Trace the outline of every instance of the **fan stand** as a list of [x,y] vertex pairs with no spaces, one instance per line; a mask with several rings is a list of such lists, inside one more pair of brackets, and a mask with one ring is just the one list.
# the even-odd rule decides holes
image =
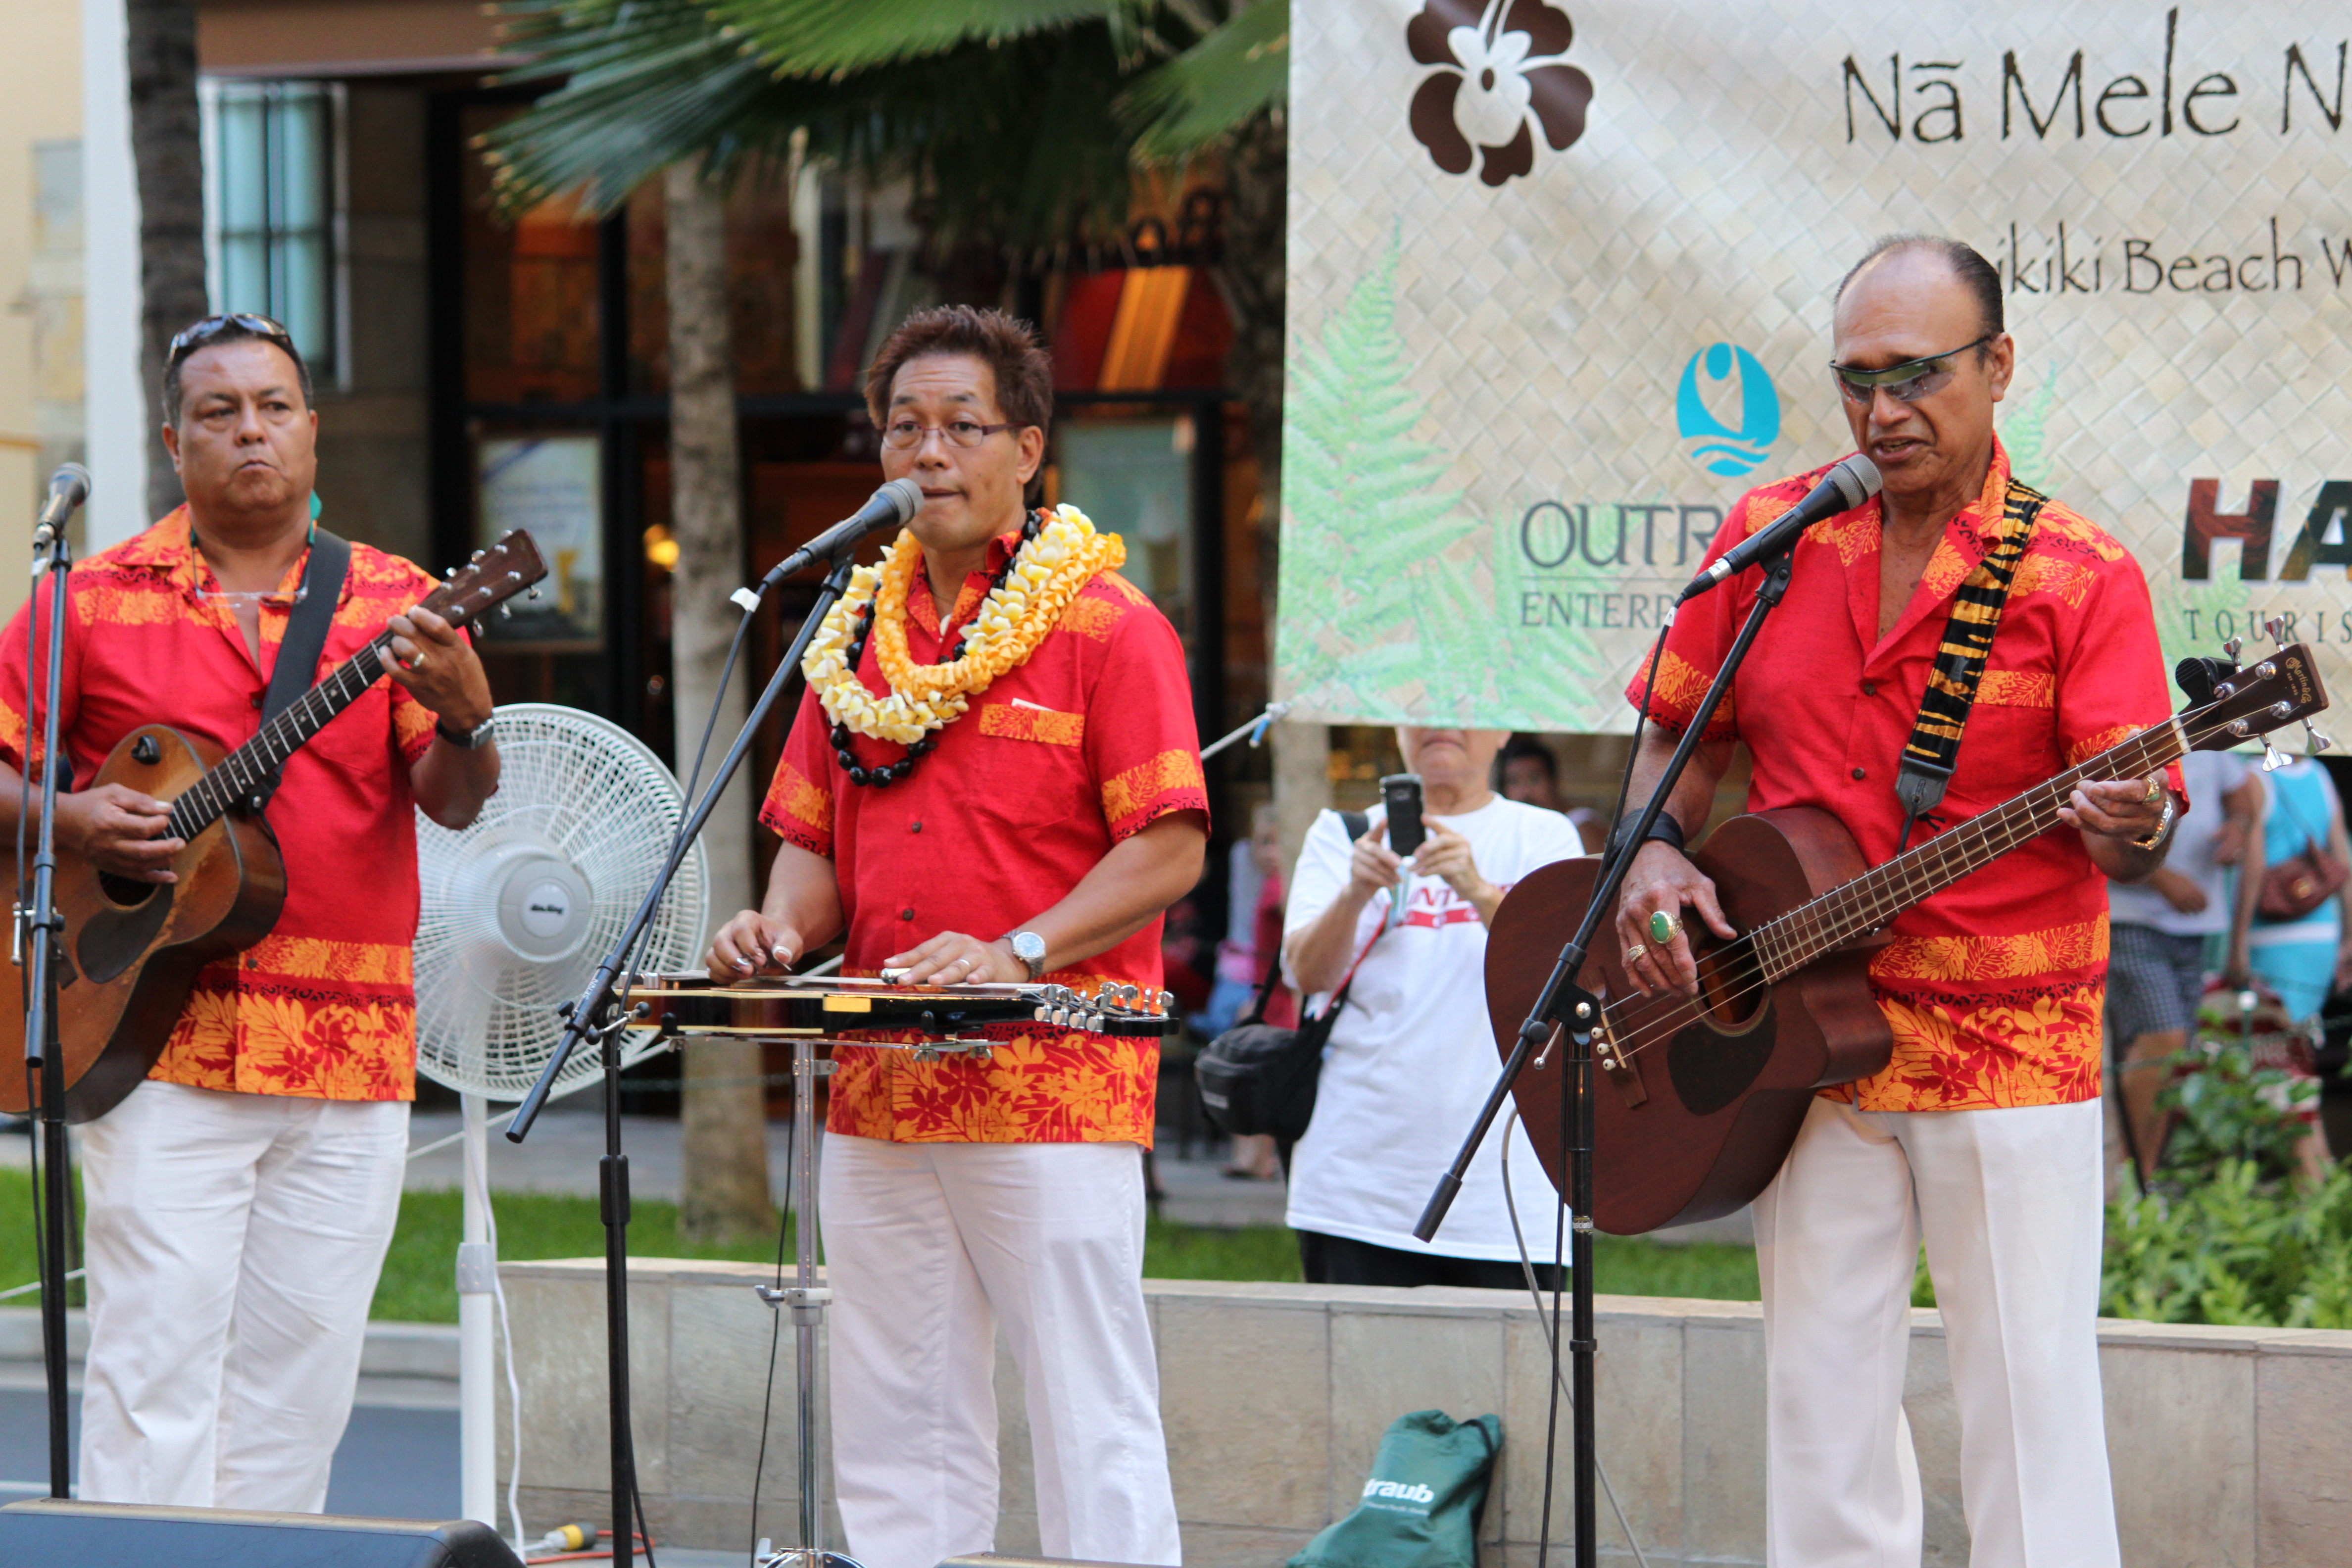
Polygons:
[[463,1167],[463,1226],[456,1271],[459,1305],[459,1361],[461,1513],[496,1528],[495,1378],[493,1282],[497,1259],[489,1231],[488,1174],[487,1165],[487,1103],[481,1096],[461,1095]]

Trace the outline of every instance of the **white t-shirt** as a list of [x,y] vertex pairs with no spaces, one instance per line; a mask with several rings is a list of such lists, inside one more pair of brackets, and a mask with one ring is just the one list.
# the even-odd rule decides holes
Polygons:
[[[1475,909],[1440,879],[1414,877],[1402,925],[1380,936],[1360,966],[1324,1058],[1312,1123],[1294,1152],[1286,1218],[1290,1226],[1423,1254],[1495,1260],[1518,1258],[1502,1191],[1500,1137],[1489,1133],[1433,1246],[1416,1240],[1412,1229],[1473,1123],[1502,1065],[1486,1014],[1484,976],[1486,931]],[[1560,814],[1496,797],[1475,812],[1435,820],[1468,840],[1480,874],[1506,889],[1541,866],[1583,854],[1577,829]],[[1352,848],[1337,814],[1326,812],[1312,826],[1302,849],[1284,917],[1286,934],[1312,923],[1346,888]],[[1552,1260],[1556,1195],[1522,1129],[1511,1132],[1511,1185],[1533,1260]],[[1392,898],[1386,891],[1372,897],[1358,919],[1351,954],[1383,924]]]
[[2215,861],[2216,839],[2228,816],[2223,797],[2244,783],[2252,759],[2228,752],[2193,751],[2180,758],[2180,764],[2189,792],[2189,808],[2179,820],[2165,861],[2166,868],[2191,879],[2206,894],[2206,908],[2194,913],[2179,912],[2154,887],[2109,882],[2111,921],[2150,927],[2174,935],[2202,935],[2229,930],[2233,916],[2230,870]]

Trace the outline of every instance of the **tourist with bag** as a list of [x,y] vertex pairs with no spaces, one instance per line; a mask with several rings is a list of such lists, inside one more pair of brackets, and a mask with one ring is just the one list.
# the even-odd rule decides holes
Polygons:
[[[1500,1068],[1483,986],[1486,926],[1509,887],[1538,867],[1583,853],[1575,827],[1562,816],[1495,795],[1487,780],[1507,731],[1402,728],[1397,736],[1406,767],[1420,777],[1426,837],[1408,861],[1389,847],[1386,809],[1374,810],[1363,833],[1349,835],[1336,813],[1324,812],[1310,828],[1293,876],[1283,948],[1285,965],[1302,994],[1346,990],[1346,1005],[1333,1014],[1308,1126],[1293,1154],[1287,1219],[1299,1237],[1308,1282],[1525,1288],[1502,1185],[1503,1139],[1486,1139],[1435,1242],[1424,1245],[1411,1235],[1429,1193],[1472,1125]],[[1511,1188],[1538,1273],[1551,1279],[1556,1196],[1521,1129],[1509,1132]]]
[[2346,934],[2352,925],[2352,889],[2347,889],[2347,866],[2352,859],[2339,796],[2323,764],[2305,757],[2263,776],[2268,795],[2261,890],[2248,946],[2252,973],[2276,990],[2297,1024],[2315,1018],[2333,984],[2352,978],[2352,952],[2347,952]]

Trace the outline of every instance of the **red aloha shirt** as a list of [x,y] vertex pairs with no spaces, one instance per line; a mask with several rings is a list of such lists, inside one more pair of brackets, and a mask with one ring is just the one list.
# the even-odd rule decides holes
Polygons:
[[[2106,884],[2073,828],[2050,831],[1896,918],[1870,966],[1871,984],[1895,1037],[1891,1062],[1877,1075],[1828,1093],[1869,1110],[1927,1110],[2028,1106],[2092,1100],[2101,1089],[2101,1019],[2108,945]],[[1911,600],[1884,641],[1878,639],[1881,512],[1877,499],[1813,527],[1797,546],[1788,596],[1771,616],[1706,733],[1745,742],[1754,760],[1748,810],[1818,806],[1842,820],[1872,866],[1894,856],[1904,819],[1893,785],[1956,590],[1998,536],[2011,464],[1999,445],[1981,496],[1950,521]],[[1945,830],[2168,716],[2168,694],[2147,586],[2137,563],[2114,538],[2054,500],[2045,505],[2012,584],[1942,807],[1914,830],[1914,840]],[[1669,633],[1650,710],[1659,722],[1685,729],[1752,605],[1761,574],[1753,570],[1684,609]],[[1787,510],[1818,483],[1826,468],[1754,489],[1737,503],[1707,553],[1708,562]],[[1643,685],[1638,673],[1627,694],[1638,707]]]
[[[191,998],[150,1078],[203,1089],[341,1100],[413,1100],[415,1051],[413,952],[420,900],[409,767],[433,743],[433,715],[387,679],[380,679],[289,758],[266,816],[282,849],[288,888],[280,918],[259,944],[199,971]],[[145,532],[74,565],[58,727],[74,778],[87,784],[125,733],[158,721],[230,751],[253,736],[308,552],[259,608],[262,657],[257,664],[193,537],[184,506]],[[432,589],[434,579],[407,562],[356,542],[319,669],[346,659]],[[0,759],[22,769],[26,749],[26,607],[0,633]]]
[[[989,941],[1018,929],[1065,897],[1114,846],[1169,813],[1208,808],[1183,654],[1174,630],[1144,594],[1114,572],[1093,578],[1026,662],[996,680],[937,736],[939,746],[908,776],[884,788],[851,786],[835,753],[828,721],[814,691],[804,697],[760,818],[787,841],[835,861],[847,931],[844,974],[876,975],[884,959],[950,930]],[[918,1063],[905,1050],[837,1047],[828,1130],[894,1142],[1152,1142],[1158,1042],[1002,1025],[992,1058]],[[908,650],[917,662],[937,662],[955,626],[974,611],[1019,535],[992,541],[982,569],[967,577],[944,636],[925,573],[916,572],[906,611]],[[1159,917],[1123,942],[1046,980],[1090,991],[1106,980],[1157,990],[1163,981]],[[854,754],[869,765],[898,759],[902,747],[856,736]],[[869,647],[859,674],[877,696],[888,690]]]

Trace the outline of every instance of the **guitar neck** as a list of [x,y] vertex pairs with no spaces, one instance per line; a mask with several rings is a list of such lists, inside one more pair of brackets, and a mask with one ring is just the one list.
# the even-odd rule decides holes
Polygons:
[[187,841],[261,786],[297,751],[383,676],[391,634],[386,631],[355,653],[176,798],[170,810],[169,835]]
[[2080,784],[2144,777],[2181,758],[2189,746],[2178,717],[2147,731],[1902,854],[1853,880],[1754,929],[1750,934],[1766,979],[1776,981],[1857,938],[1883,929],[1902,912],[2058,825],[2059,812]]

